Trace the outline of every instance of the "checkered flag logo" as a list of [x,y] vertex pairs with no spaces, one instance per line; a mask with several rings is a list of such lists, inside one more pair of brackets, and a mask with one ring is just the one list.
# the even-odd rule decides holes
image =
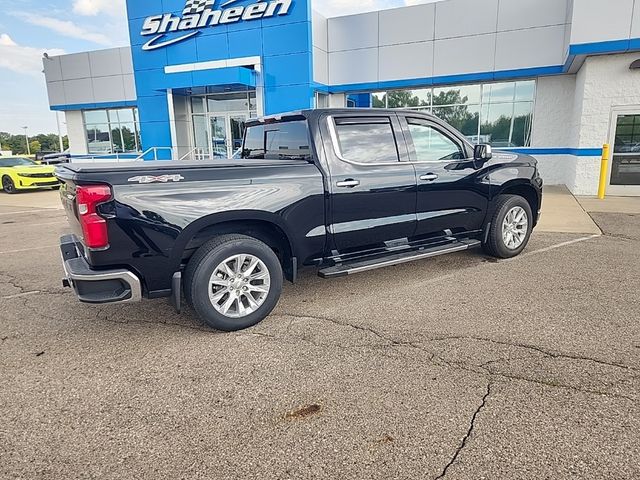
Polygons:
[[183,15],[187,15],[198,14],[203,12],[207,9],[212,9],[216,0],[187,0],[185,7],[183,11]]

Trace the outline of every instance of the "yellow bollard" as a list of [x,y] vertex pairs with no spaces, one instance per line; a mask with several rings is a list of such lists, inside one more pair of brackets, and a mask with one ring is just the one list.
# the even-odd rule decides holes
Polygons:
[[608,167],[610,148],[610,144],[604,144],[603,149],[601,163],[600,177],[599,181],[598,198],[600,199],[604,199],[606,194],[606,190],[608,173]]

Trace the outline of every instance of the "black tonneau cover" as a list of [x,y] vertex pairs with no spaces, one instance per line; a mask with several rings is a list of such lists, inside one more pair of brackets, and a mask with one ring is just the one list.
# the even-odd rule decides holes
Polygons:
[[196,162],[174,161],[146,161],[124,162],[84,163],[70,163],[57,166],[58,171],[63,170],[68,170],[74,173],[104,173],[133,172],[168,171],[198,169],[241,167],[251,166],[292,165],[299,164],[303,160],[277,159],[220,159],[220,160]]

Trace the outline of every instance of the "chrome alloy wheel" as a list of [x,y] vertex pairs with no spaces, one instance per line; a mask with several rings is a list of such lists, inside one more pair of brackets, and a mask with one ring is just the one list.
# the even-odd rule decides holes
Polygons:
[[508,211],[503,222],[502,229],[502,233],[503,241],[506,247],[512,250],[518,249],[523,243],[525,241],[528,230],[528,217],[526,212],[521,206],[516,206]]
[[209,282],[209,298],[214,308],[221,314],[230,318],[242,318],[251,314],[260,308],[266,300],[269,293],[271,280],[269,272],[265,264],[257,257],[247,254],[231,256],[219,264],[214,271]]

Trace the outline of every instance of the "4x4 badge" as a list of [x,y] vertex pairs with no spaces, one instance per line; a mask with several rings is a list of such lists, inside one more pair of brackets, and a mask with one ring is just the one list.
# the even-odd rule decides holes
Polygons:
[[128,179],[128,182],[136,182],[140,184],[160,183],[177,182],[184,180],[184,177],[180,175],[163,175],[159,176],[139,176],[133,177]]

